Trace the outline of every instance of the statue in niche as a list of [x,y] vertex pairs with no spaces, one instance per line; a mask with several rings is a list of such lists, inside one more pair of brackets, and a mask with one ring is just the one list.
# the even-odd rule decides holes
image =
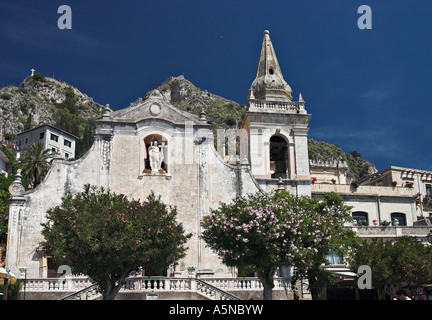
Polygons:
[[159,146],[158,148],[158,144],[157,140],[154,140],[148,149],[149,158],[150,166],[153,174],[154,172],[158,173],[161,168],[162,161],[164,160],[164,156],[162,151]]

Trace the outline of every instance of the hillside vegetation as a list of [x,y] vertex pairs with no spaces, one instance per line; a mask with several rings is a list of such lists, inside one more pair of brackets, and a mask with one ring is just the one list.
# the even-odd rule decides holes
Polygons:
[[0,89],[0,124],[3,128],[3,132],[7,140],[14,140],[17,134],[21,132],[43,124],[48,124],[68,132],[78,137],[76,154],[78,158],[86,152],[93,142],[94,120],[102,115],[103,110],[103,106],[93,101],[93,99],[74,87],[66,83],[51,78],[47,78],[37,73],[33,76],[26,77],[19,87],[11,85],[4,88]]

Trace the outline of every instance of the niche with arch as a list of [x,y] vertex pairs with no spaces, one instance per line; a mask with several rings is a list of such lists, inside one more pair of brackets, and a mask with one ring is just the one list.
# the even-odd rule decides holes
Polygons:
[[152,170],[150,163],[149,149],[156,141],[160,152],[163,156],[163,160],[162,160],[160,168],[159,173],[168,173],[168,142],[166,138],[159,134],[150,134],[145,137],[144,140],[145,151],[144,154],[144,173],[151,174]]

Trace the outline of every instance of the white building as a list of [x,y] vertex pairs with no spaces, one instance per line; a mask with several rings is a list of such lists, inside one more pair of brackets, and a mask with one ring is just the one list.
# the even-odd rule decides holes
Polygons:
[[8,174],[9,159],[7,156],[0,148],[0,175],[5,175],[7,178]]
[[49,149],[52,152],[58,154],[62,158],[66,160],[75,158],[75,152],[76,142],[79,138],[60,129],[54,127],[50,125],[42,125],[32,129],[19,133],[16,140],[15,144],[19,149],[21,151],[26,148],[29,144],[39,142],[43,144],[45,149]]

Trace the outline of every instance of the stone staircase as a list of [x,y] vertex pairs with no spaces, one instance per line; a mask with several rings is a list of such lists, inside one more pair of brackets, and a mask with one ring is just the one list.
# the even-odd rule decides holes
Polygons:
[[[213,300],[241,300],[240,298],[234,295],[216,287],[207,282],[200,279],[194,278],[190,278],[191,289],[195,289],[196,293],[202,296],[206,299]],[[58,300],[96,300],[101,299],[102,295],[97,291],[97,284],[93,284],[88,287],[63,297]],[[158,289],[160,283],[153,283],[149,286],[144,286],[148,289]],[[131,286],[127,287],[126,286],[119,291],[126,290],[130,290]],[[137,290],[142,289],[138,287]],[[134,291],[134,285],[132,288]]]
[[102,295],[98,292],[97,291],[97,284],[93,284],[88,287],[68,295],[58,300],[96,300],[102,297]]

